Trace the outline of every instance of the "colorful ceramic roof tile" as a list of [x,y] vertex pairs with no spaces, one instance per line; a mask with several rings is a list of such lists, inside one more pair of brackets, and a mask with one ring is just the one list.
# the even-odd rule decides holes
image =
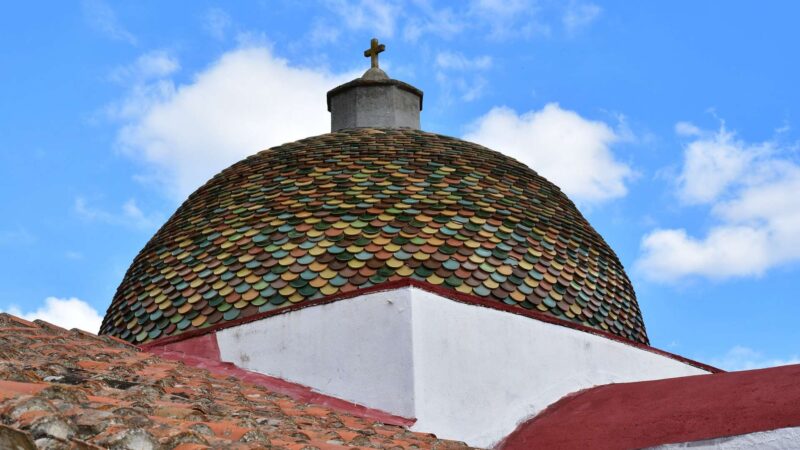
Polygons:
[[68,331],[40,321],[33,323],[0,313],[0,447],[26,450],[41,449],[211,449],[331,449],[347,447],[408,449],[467,449],[464,443],[441,440],[430,434],[411,432],[405,428],[299,401],[263,386],[140,351],[126,342],[107,336],[100,337],[76,330]]
[[229,167],[193,193],[139,253],[119,287],[100,330],[131,342],[141,343],[223,323],[408,277],[452,290],[579,323],[641,343],[649,343],[633,288],[615,254],[560,189],[520,162],[479,145],[418,130],[357,128],[321,135],[262,151]]

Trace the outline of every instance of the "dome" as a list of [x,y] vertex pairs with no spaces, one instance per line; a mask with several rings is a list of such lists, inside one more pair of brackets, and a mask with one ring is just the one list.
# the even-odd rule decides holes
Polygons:
[[104,319],[101,332],[139,343],[224,323],[397,280],[409,279],[510,307],[530,310],[604,331],[638,343],[649,343],[633,288],[616,255],[560,189],[515,159],[466,141],[412,129],[355,128],[320,135],[259,152],[227,168],[193,193],[138,254],[125,276]]

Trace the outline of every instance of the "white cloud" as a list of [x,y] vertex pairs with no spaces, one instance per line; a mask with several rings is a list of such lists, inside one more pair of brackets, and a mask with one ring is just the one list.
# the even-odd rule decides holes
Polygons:
[[180,69],[180,64],[178,60],[167,52],[162,50],[156,50],[144,54],[138,57],[134,63],[116,68],[111,73],[111,79],[116,82],[128,84],[131,83],[141,83],[154,78],[162,78],[171,75]]
[[764,230],[743,226],[723,226],[712,229],[705,238],[699,239],[689,236],[685,229],[656,229],[645,236],[641,244],[642,256],[637,262],[637,268],[643,271],[648,278],[659,281],[670,281],[692,275],[697,275],[713,279],[722,279],[734,276],[748,276],[761,275],[769,263],[768,247],[769,237]]
[[602,15],[602,8],[590,2],[575,0],[568,2],[545,2],[538,0],[473,0],[458,2],[439,2],[432,0],[324,0],[320,3],[325,7],[325,13],[332,13],[337,20],[332,23],[322,13],[312,17],[309,36],[317,36],[324,41],[334,41],[342,30],[365,32],[387,40],[397,35],[410,42],[416,42],[425,35],[433,35],[448,40],[465,32],[490,41],[522,40],[551,35],[554,28],[564,29],[567,34],[572,34],[596,21]]
[[106,106],[104,113],[108,118],[128,122],[144,114],[156,105],[172,97],[175,93],[175,85],[170,79],[160,79],[147,83],[137,83],[130,86],[128,95],[124,98],[117,102]]
[[[439,9],[435,8],[432,2],[422,0],[418,0],[413,3],[419,8],[419,14],[409,14],[403,29],[403,36],[407,41],[415,42],[422,36],[426,34],[432,34],[447,39],[451,38],[463,31],[467,24],[465,17],[448,7]],[[403,8],[408,11],[408,4]]]
[[458,80],[462,91],[462,99],[467,102],[473,101],[481,97],[488,83],[486,79],[482,77],[475,77],[472,81],[467,84],[464,80]]
[[800,364],[800,356],[796,355],[792,355],[786,358],[771,358],[767,357],[762,353],[747,347],[741,346],[734,346],[723,355],[709,361],[712,365],[728,371],[748,370],[762,368],[796,364]]
[[135,199],[128,199],[121,207],[120,213],[112,213],[89,205],[85,198],[79,197],[75,199],[74,208],[75,212],[81,217],[86,220],[103,222],[108,224],[129,226],[142,229],[152,229],[158,226],[163,222],[163,218],[158,215],[146,215],[138,206]]
[[562,18],[563,25],[568,33],[573,33],[582,28],[587,26],[593,22],[598,18],[602,11],[600,7],[591,3],[584,3],[577,1],[571,1],[567,7]]
[[793,149],[783,147],[773,141],[751,144],[738,139],[723,127],[712,133],[699,130],[685,149],[683,169],[678,179],[678,197],[686,203],[707,205],[715,223],[703,237],[693,237],[684,229],[656,229],[646,235],[641,242],[641,255],[636,265],[646,277],[658,281],[673,281],[687,277],[698,276],[714,279],[762,275],[768,270],[779,265],[800,260],[800,189],[800,166],[786,155]]
[[26,320],[31,321],[39,319],[67,329],[77,328],[92,333],[98,333],[102,322],[102,318],[95,309],[86,302],[75,297],[69,298],[46,297],[44,305],[31,312],[23,312],[17,306],[12,306],[7,312],[12,315],[20,317]]
[[401,15],[402,8],[397,2],[384,0],[324,0],[324,5],[341,19],[341,23],[353,30],[365,30],[387,38],[394,36],[397,25],[397,20]]
[[471,0],[469,8],[469,14],[472,20],[489,28],[488,39],[503,40],[515,37],[529,38],[533,36],[550,34],[550,27],[540,19],[540,8],[536,1],[530,0]]
[[146,179],[162,186],[176,199],[182,199],[219,171],[242,158],[274,145],[329,131],[330,119],[325,106],[326,91],[358,75],[352,74],[336,75],[321,71],[291,65],[285,60],[274,56],[267,47],[247,46],[225,53],[209,67],[194,76],[193,81],[184,85],[177,85],[167,78],[135,87],[127,98],[110,109],[112,114],[125,122],[118,135],[118,141],[124,153],[142,162],[147,168]]
[[223,40],[229,27],[230,27],[232,22],[229,15],[224,10],[217,8],[210,8],[205,15],[203,25],[205,30],[213,37],[218,40]]
[[703,133],[701,131],[698,127],[691,123],[682,121],[675,124],[675,130],[676,134],[683,136],[697,136]]
[[339,20],[334,24],[335,31],[324,26],[322,14],[312,18],[311,35],[318,35],[324,39],[338,36],[338,30],[365,31],[383,39],[389,39],[398,34],[407,41],[415,42],[425,35],[434,35],[447,40],[466,31],[489,40],[500,41],[515,39],[528,39],[540,36],[549,36],[555,25],[562,27],[569,33],[573,33],[595,21],[601,15],[602,9],[591,2],[573,1],[569,3],[547,2],[536,0],[473,0],[458,2],[438,2],[431,0],[323,0],[322,5]]
[[85,0],[82,2],[83,12],[85,17],[92,27],[112,39],[126,42],[134,46],[137,42],[136,37],[122,26],[119,22],[114,11],[108,4],[101,0]]
[[473,58],[470,58],[458,52],[440,52],[436,58],[436,65],[442,69],[463,70],[484,70],[490,68],[492,65],[492,58],[487,55],[477,56]]
[[511,16],[523,13],[527,10],[533,9],[535,6],[533,2],[529,0],[472,0],[472,6],[473,8],[480,11],[497,15]]
[[455,98],[465,102],[471,102],[481,97],[488,85],[488,81],[483,76],[477,75],[468,78],[463,76],[458,75],[454,76],[443,71],[436,72],[436,79],[441,88],[439,101],[443,104],[451,104]]
[[[470,58],[459,52],[444,51],[436,55],[435,64],[440,69],[436,74],[436,79],[441,88],[440,102],[448,104],[456,97],[465,102],[471,102],[482,96],[488,84],[487,80],[482,76],[477,74],[471,74],[467,72],[479,72],[489,69],[492,65],[492,58],[487,55],[477,56]],[[463,72],[458,75],[454,72]]]
[[699,137],[687,145],[684,154],[684,162],[682,171],[678,178],[679,186],[679,196],[684,202],[692,204],[707,203],[714,201],[734,183],[741,179],[750,168],[755,159],[771,151],[771,144],[767,143],[756,145],[749,145],[735,138],[734,134],[728,131],[722,126],[719,131],[711,134],[705,134],[691,129],[690,124],[683,124],[675,128],[680,132],[684,133],[691,130]]
[[575,201],[584,204],[599,203],[610,199],[624,196],[627,192],[626,183],[634,174],[629,166],[617,160],[610,146],[620,140],[620,136],[609,126],[603,122],[587,120],[575,112],[563,109],[553,102],[539,111],[531,111],[520,115],[508,108],[502,107],[494,108],[475,122],[465,138],[502,152],[521,161],[557,185]]

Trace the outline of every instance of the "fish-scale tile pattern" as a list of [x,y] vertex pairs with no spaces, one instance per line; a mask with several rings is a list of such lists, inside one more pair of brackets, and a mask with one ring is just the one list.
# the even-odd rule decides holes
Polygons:
[[649,343],[633,289],[616,255],[558,187],[514,159],[470,142],[416,130],[361,129],[325,134],[262,151],[229,167],[192,194],[135,258],[109,307],[100,332],[140,343],[273,310],[406,277],[529,310],[535,310],[644,343]]

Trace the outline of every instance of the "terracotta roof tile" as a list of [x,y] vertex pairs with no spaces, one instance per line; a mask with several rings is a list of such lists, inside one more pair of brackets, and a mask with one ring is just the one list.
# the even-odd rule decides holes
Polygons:
[[469,142],[417,130],[350,129],[314,137],[262,151],[226,169],[190,196],[138,255],[120,284],[100,332],[142,343],[275,310],[407,277],[515,307],[540,312],[646,344],[647,337],[633,288],[616,255],[560,189],[514,159]]
[[221,373],[215,373],[144,352],[120,340],[73,330],[69,331],[40,321],[26,322],[7,314],[0,315],[0,423],[0,448],[33,449],[37,448],[82,449],[111,448],[250,449],[267,447],[288,449],[360,447],[383,448],[467,448],[463,443],[440,440],[433,435],[411,432],[401,426],[385,424],[319,405],[305,403],[271,389]]

